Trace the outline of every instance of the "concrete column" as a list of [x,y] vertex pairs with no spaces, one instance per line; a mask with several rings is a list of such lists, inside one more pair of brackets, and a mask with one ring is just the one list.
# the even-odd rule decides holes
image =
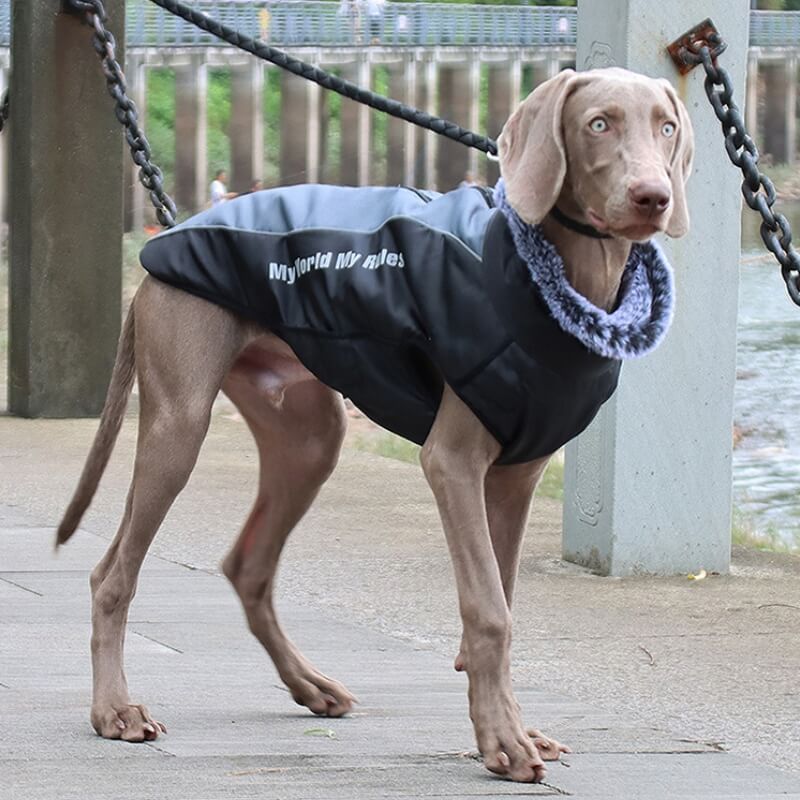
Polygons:
[[[404,122],[403,132],[404,138],[404,173],[402,181],[406,186],[414,186],[416,182],[416,173],[415,168],[417,156],[417,143],[420,130],[417,126],[410,123]],[[408,55],[405,65],[405,95],[407,104],[417,108],[417,62],[413,52]]]
[[759,59],[759,51],[755,48],[750,48],[747,61],[746,93],[745,112],[745,121],[748,132],[756,142],[760,141],[758,126],[758,107]]
[[311,82],[287,72],[281,72],[281,121],[280,178],[282,184],[287,185],[307,182],[307,164],[310,121],[308,117],[309,110],[308,93]]
[[792,166],[795,162],[797,143],[797,87],[798,59],[796,55],[792,54],[787,57],[786,66],[786,86],[785,123],[786,128],[785,139],[785,162]]
[[[472,98],[471,71],[469,65],[465,63],[456,65],[440,65],[438,86],[439,90],[438,116],[465,127],[469,125]],[[440,136],[436,165],[437,187],[440,191],[447,191],[456,187],[463,180],[465,173],[469,171],[469,149],[459,143]]]
[[765,108],[764,123],[763,152],[772,156],[775,162],[785,162],[787,153],[786,126],[787,74],[785,63],[771,61],[763,64],[765,79],[763,83]]
[[257,59],[252,59],[244,66],[231,68],[231,118],[229,128],[231,147],[231,190],[238,192],[248,191],[254,179],[263,178],[264,162],[264,119],[263,115],[264,69],[263,62]]
[[[13,124],[11,128],[10,182],[14,187],[10,240],[9,411],[27,417],[96,416],[103,404],[119,335],[121,308],[122,164],[120,153],[120,128],[86,27],[78,17],[59,12],[52,0],[12,0],[13,47],[11,81]],[[117,40],[119,60],[125,57],[125,0],[106,0],[109,23]]]
[[[364,104],[358,104],[357,118],[358,122],[358,185],[363,186],[368,185],[370,181],[371,151],[371,135],[372,109]],[[368,51],[361,51],[359,55],[358,68],[358,85],[362,87],[371,87],[372,81],[372,72]]]
[[[486,134],[490,137],[496,139],[506,121],[520,100],[521,74],[521,61],[516,57],[510,64],[504,63],[490,65],[488,73],[488,118]],[[486,177],[488,185],[494,185],[499,177],[499,169],[496,162],[486,160]]]
[[[139,179],[139,167],[133,162],[128,144],[123,137],[124,189],[124,228],[126,232],[143,230],[145,219],[145,208],[149,200],[144,187]],[[147,73],[144,56],[128,52],[126,59],[125,73],[129,96],[136,105],[140,124],[145,131],[147,130],[146,120],[147,104]]]
[[[437,156],[442,137],[431,131],[424,133],[424,147],[422,176],[421,187],[429,189],[437,189],[439,185],[439,177],[437,173]],[[434,56],[428,55],[425,63],[424,74],[424,87],[423,91],[424,101],[423,108],[430,114],[437,115],[438,65]]]
[[[480,122],[480,93],[481,71],[481,61],[476,50],[472,55],[469,66],[469,113],[467,118],[466,125],[472,132],[479,132]],[[479,157],[480,151],[474,148],[467,148],[468,170],[474,179],[478,179]]]
[[548,54],[546,62],[546,78],[549,79],[555,77],[561,69],[560,59],[557,53],[553,52]]
[[202,55],[195,55],[188,66],[175,68],[175,200],[180,211],[195,213],[204,208],[209,199],[209,184],[207,147],[208,121],[207,115],[208,71]]
[[315,183],[319,181],[321,161],[320,156],[321,141],[320,110],[320,99],[321,89],[318,84],[308,81],[306,91],[306,118],[307,122],[306,151],[306,178],[304,182]]
[[[610,0],[602,4],[581,4],[578,12],[578,64],[588,69],[599,59],[673,81],[689,109],[696,136],[695,169],[687,190],[693,229],[682,240],[662,242],[676,273],[677,296],[675,321],[665,343],[651,356],[625,364],[619,388],[587,431],[566,449],[563,556],[605,574],[624,575],[642,573],[673,574],[699,570],[728,571],[731,534],[731,461],[741,197],[741,177],[728,161],[719,127],[703,89],[703,72],[699,68],[681,80],[664,49],[669,42],[698,22],[696,3],[679,0]],[[736,98],[743,98],[748,28],[748,0],[707,0],[702,14],[725,22],[725,68],[730,72]]]
[[[8,203],[8,187],[7,160],[9,131],[11,121],[9,120],[0,136],[0,229],[2,229],[2,235],[0,238],[5,239]],[[6,68],[0,68],[0,101],[8,86],[8,76]]]

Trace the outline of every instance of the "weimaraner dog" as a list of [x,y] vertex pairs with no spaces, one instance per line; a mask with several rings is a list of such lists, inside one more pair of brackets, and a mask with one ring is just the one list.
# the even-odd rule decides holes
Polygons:
[[[205,300],[206,289],[183,290],[170,278],[145,277],[126,319],[101,423],[78,487],[56,535],[64,544],[77,527],[96,490],[124,416],[134,377],[140,383],[140,419],[135,469],[120,529],[91,577],[93,696],[90,719],[99,736],[133,742],[156,739],[166,729],[143,706],[130,700],[122,658],[128,610],[149,545],[180,489],[186,485],[208,427],[213,401],[221,389],[237,407],[255,437],[260,457],[259,493],[241,534],[221,568],[240,596],[250,628],[271,657],[296,703],[333,718],[349,713],[355,697],[340,683],[322,674],[290,642],[277,620],[271,592],[283,545],[337,462],[346,426],[336,354],[313,361],[333,337],[302,340],[290,326],[264,327],[235,304]],[[516,247],[529,235],[558,260],[563,290],[577,297],[589,320],[614,317],[638,278],[629,276],[633,257],[661,252],[649,239],[658,232],[681,237],[689,227],[684,184],[692,168],[692,131],[685,107],[665,80],[655,80],[618,69],[576,73],[568,69],[540,86],[511,115],[498,140],[503,189],[500,199]],[[569,749],[538,731],[526,728],[511,688],[511,604],[531,497],[558,438],[548,436],[572,410],[560,394],[554,418],[526,416],[524,426],[537,429],[539,449],[515,449],[515,433],[503,427],[530,393],[556,391],[561,361],[588,358],[585,341],[556,350],[546,373],[551,379],[510,381],[509,388],[493,377],[482,399],[472,402],[467,378],[455,380],[432,354],[438,346],[458,349],[458,358],[470,359],[472,344],[448,315],[455,341],[427,330],[425,358],[401,378],[411,383],[423,372],[436,389],[432,411],[421,413],[421,465],[436,500],[455,572],[463,630],[456,668],[467,672],[469,707],[478,747],[487,770],[517,781],[542,781],[547,762]],[[294,262],[276,257],[267,265],[271,282],[287,293],[316,282],[355,279],[360,256],[353,248],[337,253],[321,249]],[[490,199],[473,188],[437,195],[401,189],[339,189],[357,202],[364,192],[393,192],[422,209],[404,214],[433,214],[437,204],[456,194],[471,206],[476,220],[501,215]],[[385,247],[364,258],[359,276],[411,274],[415,232],[404,254]],[[236,239],[227,239],[233,260],[244,258],[248,233],[241,234],[241,215],[266,207],[272,192],[229,202],[225,213],[239,214]],[[211,228],[215,236],[229,235],[213,224],[181,233],[178,228],[153,239],[173,247],[171,259],[181,264],[192,236],[193,253]],[[494,329],[528,323],[518,303],[534,296],[524,286],[508,302],[517,304],[507,318],[472,314],[474,325],[492,336]],[[483,255],[484,278],[500,285],[500,277],[490,272],[524,263],[525,253],[507,257],[500,265]],[[653,308],[661,302],[661,329],[671,311],[657,285],[646,293]],[[460,282],[445,283],[452,290],[435,313],[450,315]],[[518,393],[492,417],[491,404],[506,390]],[[521,359],[525,347],[507,344],[498,356]],[[624,357],[612,349],[597,357],[605,365]],[[595,408],[575,423],[579,431],[594,416]],[[617,383],[603,384],[599,406]],[[584,384],[576,384],[571,395],[578,404]],[[470,247],[450,248],[466,260]],[[355,371],[369,384],[370,368]],[[426,276],[438,275],[435,265],[426,264]],[[433,223],[415,226],[427,236]],[[381,313],[359,309],[360,318]],[[329,207],[327,213],[341,216],[341,209]]]

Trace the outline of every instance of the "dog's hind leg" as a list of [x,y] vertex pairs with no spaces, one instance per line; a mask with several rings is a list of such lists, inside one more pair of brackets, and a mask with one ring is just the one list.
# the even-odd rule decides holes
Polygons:
[[155,739],[163,729],[141,705],[131,703],[124,671],[123,656],[125,628],[129,606],[135,592],[139,571],[149,546],[171,504],[188,480],[207,429],[212,405],[224,377],[246,339],[243,323],[224,310],[157,282],[145,280],[136,299],[136,364],[140,390],[140,424],[133,477],[123,520],[109,551],[92,573],[92,653],[94,686],[91,719],[96,732],[105,737],[136,741]]
[[257,343],[246,350],[223,385],[223,389],[237,406],[254,434],[260,457],[260,478],[257,498],[238,540],[223,564],[223,570],[240,596],[250,629],[270,655],[281,678],[297,703],[320,715],[341,716],[350,710],[355,699],[343,685],[317,671],[285,635],[277,619],[272,597],[279,557],[289,534],[308,509],[337,462],[345,428],[345,416],[341,397],[308,374],[294,359],[274,352],[274,344],[259,348]]

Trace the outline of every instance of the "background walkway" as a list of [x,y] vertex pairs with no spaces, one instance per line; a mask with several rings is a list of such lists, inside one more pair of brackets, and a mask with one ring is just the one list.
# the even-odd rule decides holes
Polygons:
[[451,575],[435,511],[418,468],[347,449],[340,468],[290,545],[280,582],[281,612],[287,629],[322,669],[343,680],[362,701],[355,714],[344,720],[320,720],[300,710],[279,686],[269,662],[248,633],[233,592],[214,570],[246,512],[255,479],[255,459],[244,425],[219,409],[197,471],[166,523],[147,563],[130,619],[127,654],[133,697],[147,703],[171,732],[153,744],[136,746],[99,740],[89,727],[88,572],[104,550],[123,504],[136,425],[129,421],[85,529],[56,557],[51,553],[52,529],[75,480],[95,425],[93,421],[30,421],[0,417],[0,799],[97,798],[309,798],[571,796],[583,798],[800,798],[800,732],[800,571],[798,559],[739,552],[733,577],[712,577],[704,581],[598,578],[558,561],[558,504],[541,502],[529,536],[515,611],[515,677],[525,717],[573,746],[576,754],[550,768],[547,786],[520,786],[491,778],[473,759],[474,744],[467,715],[464,678],[450,669],[459,637]]

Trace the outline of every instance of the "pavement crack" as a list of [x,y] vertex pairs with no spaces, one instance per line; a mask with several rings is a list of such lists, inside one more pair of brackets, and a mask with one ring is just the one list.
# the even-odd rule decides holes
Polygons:
[[130,631],[134,634],[154,643],[180,654],[184,654],[184,651],[178,648],[135,630]]
[[174,758],[177,755],[155,744],[151,741],[147,741],[143,743],[151,749],[156,751],[166,756]]
[[557,795],[564,796],[571,796],[573,794],[555,785],[542,781],[537,784],[537,785],[545,787],[554,791]]
[[0,580],[15,587],[40,597],[44,597],[43,593],[37,591],[29,588],[21,584],[15,582],[7,578],[0,576]]

